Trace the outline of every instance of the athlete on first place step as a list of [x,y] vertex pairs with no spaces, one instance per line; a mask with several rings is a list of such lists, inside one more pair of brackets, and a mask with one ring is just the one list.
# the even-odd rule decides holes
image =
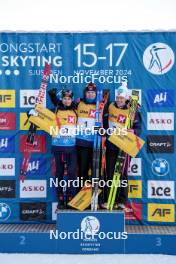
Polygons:
[[[105,129],[117,127],[119,123],[123,127],[125,124],[128,113],[129,103],[129,91],[127,87],[126,83],[122,83],[122,85],[117,89],[117,93],[116,100],[109,105],[108,112],[104,118],[104,125]],[[130,163],[130,156],[127,155],[125,165],[122,170],[121,175],[120,181],[125,183],[117,189],[117,192],[115,202],[114,209],[123,210],[125,209],[125,206],[128,201],[128,170]],[[115,166],[118,156],[119,148],[117,147],[108,140],[106,140],[106,166],[107,180],[112,180],[114,173]],[[134,122],[132,127],[134,134],[139,135],[141,131],[141,116],[138,110],[134,117]],[[107,203],[101,205],[105,210],[107,207]],[[110,192],[110,188],[108,188],[108,193]]]
[[51,89],[48,93],[52,102],[56,106],[55,111],[57,124],[59,131],[57,136],[52,135],[52,145],[51,150],[54,156],[56,169],[55,174],[56,179],[58,179],[58,183],[64,180],[69,183],[66,188],[66,190],[63,190],[62,184],[58,184],[57,191],[58,202],[57,209],[67,209],[67,203],[76,195],[76,190],[72,183],[72,181],[76,180],[77,163],[76,144],[76,137],[74,131],[76,127],[77,122],[77,118],[76,105],[73,100],[73,94],[72,90],[66,89],[61,90],[58,95],[56,93],[56,89]]
[[87,180],[90,180],[88,174],[90,168],[92,171],[93,150],[94,136],[94,134],[92,133],[87,133],[86,135],[86,129],[92,129],[95,125],[96,100],[97,93],[96,90],[96,86],[94,83],[90,82],[91,83],[88,83],[84,90],[84,95],[83,97],[78,104],[77,111],[78,115],[78,119],[77,126],[81,128],[82,126],[83,130],[82,133],[79,133],[76,138],[77,153],[78,161],[78,171],[80,186],[78,192],[81,188],[81,181],[82,179],[83,183]]

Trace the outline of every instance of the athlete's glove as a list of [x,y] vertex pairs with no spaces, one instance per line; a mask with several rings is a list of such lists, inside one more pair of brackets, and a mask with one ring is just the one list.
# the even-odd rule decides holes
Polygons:
[[30,110],[27,112],[27,118],[24,124],[24,126],[28,123],[30,116],[38,116],[38,114],[34,108]]
[[54,88],[50,90],[49,89],[48,93],[50,97],[51,101],[54,105],[55,106],[57,106],[58,102],[57,94],[57,90],[58,89]]
[[32,110],[28,111],[27,116],[28,114],[28,117],[32,116],[36,116],[34,117],[38,116],[38,112],[34,109],[30,109]]

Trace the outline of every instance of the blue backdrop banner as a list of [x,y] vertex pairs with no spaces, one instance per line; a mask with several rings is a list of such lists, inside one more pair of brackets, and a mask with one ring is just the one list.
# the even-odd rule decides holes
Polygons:
[[[115,100],[115,90],[125,81],[130,89],[137,89],[140,93],[140,98],[142,121],[142,132],[141,136],[146,142],[142,150],[136,158],[132,159],[129,174],[129,200],[125,217],[128,224],[143,224],[150,225],[154,224],[175,225],[175,190],[176,168],[174,160],[176,160],[175,145],[175,119],[176,107],[175,103],[176,77],[175,55],[176,51],[176,32],[143,32],[115,33],[95,33],[0,33],[0,219],[1,223],[51,222],[57,220],[55,211],[57,202],[54,188],[50,188],[50,181],[54,173],[54,164],[51,154],[51,137],[40,130],[37,131],[37,142],[28,167],[27,179],[23,183],[19,181],[20,166],[23,155],[24,147],[28,126],[24,126],[26,118],[26,112],[35,106],[35,97],[39,88],[45,64],[48,61],[52,66],[48,89],[56,88],[60,89],[66,86],[74,90],[75,99],[83,96],[83,90],[88,82],[93,81],[99,88],[110,89],[110,101]],[[46,108],[53,108],[47,93],[45,103]]]

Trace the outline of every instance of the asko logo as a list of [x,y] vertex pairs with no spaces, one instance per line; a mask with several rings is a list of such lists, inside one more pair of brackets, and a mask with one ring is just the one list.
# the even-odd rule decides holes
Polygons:
[[15,130],[16,128],[16,114],[14,113],[1,112],[0,115],[0,130]]
[[173,199],[175,198],[175,194],[174,181],[157,181],[149,180],[148,183],[148,198],[165,199]]
[[[34,107],[37,101],[37,97],[39,92],[39,90],[20,90],[20,106],[21,108],[25,107],[26,108],[30,108]],[[46,107],[46,96],[45,94],[44,101],[44,107]]]
[[153,112],[149,112],[151,113],[147,113],[147,129],[150,130],[174,130],[174,113],[167,113]]
[[159,43],[153,43],[146,48],[143,55],[143,63],[147,71],[148,71],[153,74],[158,75],[162,75],[170,71],[174,64],[175,58],[173,50],[167,44],[158,42]]
[[0,158],[0,176],[15,176],[15,158]]
[[157,222],[175,222],[175,205],[173,204],[163,204],[153,203],[149,203],[148,206],[148,221]]
[[47,187],[46,180],[25,180],[24,182],[20,181],[20,198],[46,198]]
[[128,174],[130,176],[141,176],[141,158],[132,158],[131,160],[129,169]]

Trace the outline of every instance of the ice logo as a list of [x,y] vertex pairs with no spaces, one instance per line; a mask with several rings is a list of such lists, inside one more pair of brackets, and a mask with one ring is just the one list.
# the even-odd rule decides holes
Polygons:
[[164,43],[161,43],[157,42],[159,43],[154,43],[147,47],[144,52],[143,57],[143,63],[145,67],[150,73],[158,75],[162,75],[168,72],[172,67],[174,63],[174,59],[175,60],[173,51],[169,46]]
[[83,219],[81,223],[81,231],[82,231],[87,235],[93,235],[97,233],[99,231],[100,227],[100,223],[99,221],[96,217],[92,216],[88,216],[84,218]]
[[155,159],[152,163],[152,171],[155,175],[160,176],[166,176],[164,175],[168,174],[169,170],[169,163],[164,159]]
[[3,221],[7,220],[10,216],[11,214],[11,210],[9,206],[5,203],[0,203],[0,220]]

